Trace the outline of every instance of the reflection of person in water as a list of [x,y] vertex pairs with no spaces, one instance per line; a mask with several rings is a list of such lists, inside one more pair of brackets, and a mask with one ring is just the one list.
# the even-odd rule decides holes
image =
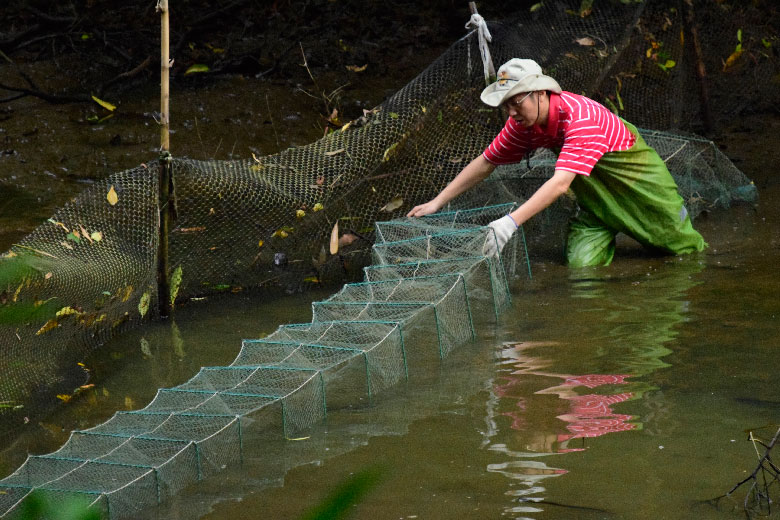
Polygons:
[[[636,417],[614,412],[611,406],[636,398],[639,394],[633,392],[619,391],[631,382],[624,381],[631,374],[609,375],[600,374],[572,375],[551,373],[544,370],[544,360],[524,355],[523,350],[534,348],[539,344],[520,343],[506,345],[505,353],[511,352],[511,358],[518,361],[516,366],[520,369],[503,378],[503,383],[494,386],[494,392],[499,399],[516,401],[515,410],[499,413],[512,419],[511,429],[526,430],[532,429],[526,419],[528,400],[521,394],[528,375],[562,378],[564,382],[534,393],[538,395],[555,395],[568,404],[554,417],[565,424],[565,433],[558,427],[553,430],[559,432],[536,435],[536,441],[526,445],[534,451],[561,453],[571,451],[580,451],[582,448],[570,448],[567,442],[573,439],[598,437],[606,434],[631,430],[639,428],[641,424],[630,421]],[[583,387],[591,390],[606,385],[620,385],[615,393],[578,393],[576,389]]]
[[542,480],[569,472],[562,465],[566,459],[548,456],[587,449],[589,439],[606,439],[640,430],[654,430],[667,427],[670,421],[659,421],[654,414],[666,414],[664,398],[648,377],[667,366],[668,346],[678,333],[676,329],[685,319],[687,311],[686,291],[696,284],[695,276],[703,267],[691,257],[681,260],[624,262],[621,274],[610,276],[602,270],[570,271],[570,295],[563,297],[566,308],[566,327],[561,327],[558,310],[540,315],[538,303],[528,301],[529,309],[517,308],[519,315],[534,316],[534,329],[546,332],[548,341],[506,342],[500,352],[501,361],[487,409],[488,432],[484,443],[487,449],[504,455],[505,460],[488,466],[488,470],[505,474],[512,484],[507,495],[518,497],[506,510],[511,513],[528,506],[527,502],[541,499],[546,492]]

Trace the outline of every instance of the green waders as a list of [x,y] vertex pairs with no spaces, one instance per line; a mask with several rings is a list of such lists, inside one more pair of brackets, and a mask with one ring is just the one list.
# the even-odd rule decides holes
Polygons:
[[671,175],[657,152],[648,146],[635,127],[624,121],[627,127],[637,138],[634,144],[629,150],[605,153],[598,162],[589,177],[577,175],[571,185],[580,207],[578,215],[571,221],[567,244],[567,261],[571,267],[610,265],[614,254],[616,233],[622,232],[636,240],[646,247],[674,254],[683,254],[703,250],[707,245],[700,234],[694,230],[683,200]]

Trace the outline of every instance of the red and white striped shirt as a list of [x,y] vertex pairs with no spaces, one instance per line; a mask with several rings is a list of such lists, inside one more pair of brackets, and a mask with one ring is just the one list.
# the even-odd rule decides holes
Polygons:
[[616,115],[597,102],[583,96],[564,91],[559,94],[550,92],[549,111],[547,127],[543,129],[537,125],[527,128],[510,117],[502,130],[490,145],[482,152],[485,159],[496,165],[519,162],[527,152],[540,148],[561,148],[555,169],[589,176],[594,166],[604,153],[629,149],[635,143],[635,137]]

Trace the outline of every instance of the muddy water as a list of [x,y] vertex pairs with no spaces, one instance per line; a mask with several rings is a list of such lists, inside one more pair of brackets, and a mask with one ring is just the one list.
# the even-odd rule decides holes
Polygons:
[[[513,305],[497,326],[483,326],[477,341],[458,350],[451,358],[422,368],[413,379],[365,408],[335,411],[304,439],[254,447],[243,467],[207,481],[177,497],[160,512],[160,518],[298,518],[351,475],[371,467],[382,474],[379,483],[353,509],[353,518],[741,518],[736,501],[713,507],[706,501],[727,491],[753,469],[757,457],[745,431],[771,437],[780,422],[780,376],[777,354],[780,306],[777,296],[780,209],[775,207],[780,185],[771,175],[779,162],[777,120],[761,119],[744,128],[763,128],[761,133],[731,132],[718,141],[760,188],[759,209],[741,208],[707,215],[695,223],[711,246],[704,254],[683,258],[647,258],[626,250],[611,267],[576,271],[564,268],[556,258],[534,257],[532,286],[515,288]],[[4,442],[0,471],[4,476],[22,462],[26,453],[45,453],[58,448],[72,428],[84,428],[106,419],[115,410],[140,408],[153,397],[156,387],[174,385],[194,375],[200,366],[229,363],[238,351],[241,339],[262,336],[280,324],[310,320],[309,302],[327,294],[310,293],[272,301],[242,297],[200,301],[179,310],[175,323],[154,326],[122,336],[88,360],[96,391],[73,401]],[[140,100],[115,117],[93,126],[86,122],[90,108],[80,114],[35,104],[16,106],[4,125],[13,132],[1,161],[0,250],[31,229],[84,182],[155,157],[156,137],[153,119]],[[305,97],[285,97],[281,91],[265,95],[205,96],[192,91],[177,119],[192,122],[179,146],[196,158],[244,157],[314,140],[322,131],[316,108],[295,110]],[[242,83],[218,86],[220,93],[259,87]]]

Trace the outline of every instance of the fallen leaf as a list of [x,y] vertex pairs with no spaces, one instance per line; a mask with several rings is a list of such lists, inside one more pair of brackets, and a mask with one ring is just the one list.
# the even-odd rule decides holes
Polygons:
[[129,410],[132,410],[135,406],[134,400],[130,397],[126,396],[124,400],[125,408]]
[[92,94],[91,98],[100,105],[110,111],[114,111],[116,108],[116,106],[106,101],[100,99],[93,95]]
[[348,65],[347,64],[346,69],[353,72],[361,72],[367,69],[367,64],[363,65],[364,66]]
[[112,185],[109,190],[107,195],[107,199],[110,205],[114,205],[117,204],[118,200],[118,196],[115,190],[113,185]]
[[383,162],[388,161],[393,155],[395,150],[399,143],[394,143],[384,151],[383,156]]
[[50,279],[53,275],[53,273],[49,272],[47,272],[44,277],[46,280]]
[[400,196],[396,196],[389,202],[378,211],[385,212],[389,213],[397,209],[403,205],[403,200]]
[[184,233],[191,233],[198,232],[206,230],[206,226],[195,226],[197,227],[182,228],[178,229],[179,232]]
[[141,297],[138,306],[138,310],[141,317],[143,317],[148,313],[151,298],[151,294],[149,292],[145,292]]
[[582,46],[594,46],[595,42],[592,38],[588,37],[582,37],[584,38],[575,39],[575,42]]
[[258,247],[263,247],[264,243],[264,241],[263,240],[259,240],[258,243]]
[[73,250],[73,248],[71,245],[64,241],[61,241],[60,244],[66,248],[70,250]]
[[589,16],[592,12],[594,0],[582,0],[578,14],[582,18]]
[[543,7],[543,2],[538,2],[530,7],[529,10],[532,13]]
[[344,152],[346,150],[343,148],[341,148],[336,150],[325,152],[324,153],[325,156],[333,156]]
[[98,242],[102,240],[103,236],[102,232],[98,231],[94,231],[90,236],[93,241]]
[[305,211],[298,209],[296,212],[296,218],[303,218],[305,215]]
[[58,222],[50,218],[48,221],[49,222],[61,227],[66,233],[69,233],[70,231],[62,222]]
[[36,335],[40,335],[45,333],[59,326],[59,325],[56,319],[51,319],[42,326],[36,333]]
[[209,67],[207,65],[203,64],[193,64],[186,70],[184,74],[186,75],[194,73],[198,73],[207,72],[209,71]]
[[72,395],[66,394],[57,394],[56,397],[66,403],[70,401],[72,397]]
[[130,297],[134,289],[133,286],[129,285],[123,289],[124,293],[121,298],[121,302],[126,302]]
[[340,248],[343,247],[347,246],[354,242],[354,241],[358,239],[359,238],[355,235],[350,233],[345,233],[345,234],[341,236],[338,240],[338,244]]
[[725,71],[733,65],[740,57],[744,51],[742,49],[738,49],[733,52],[726,60],[723,66],[723,71]]
[[79,225],[81,231],[81,235],[85,238],[91,243],[93,243],[93,240],[90,235],[87,231],[83,226],[84,225]]
[[323,209],[323,205],[322,204],[318,202],[313,206],[312,211],[315,212],[319,211]]
[[330,241],[330,253],[333,255],[337,254],[339,247],[339,237],[338,220],[332,229]]
[[76,314],[81,314],[80,312],[76,310],[69,306],[66,306],[56,312],[55,316],[57,317],[61,317]]

